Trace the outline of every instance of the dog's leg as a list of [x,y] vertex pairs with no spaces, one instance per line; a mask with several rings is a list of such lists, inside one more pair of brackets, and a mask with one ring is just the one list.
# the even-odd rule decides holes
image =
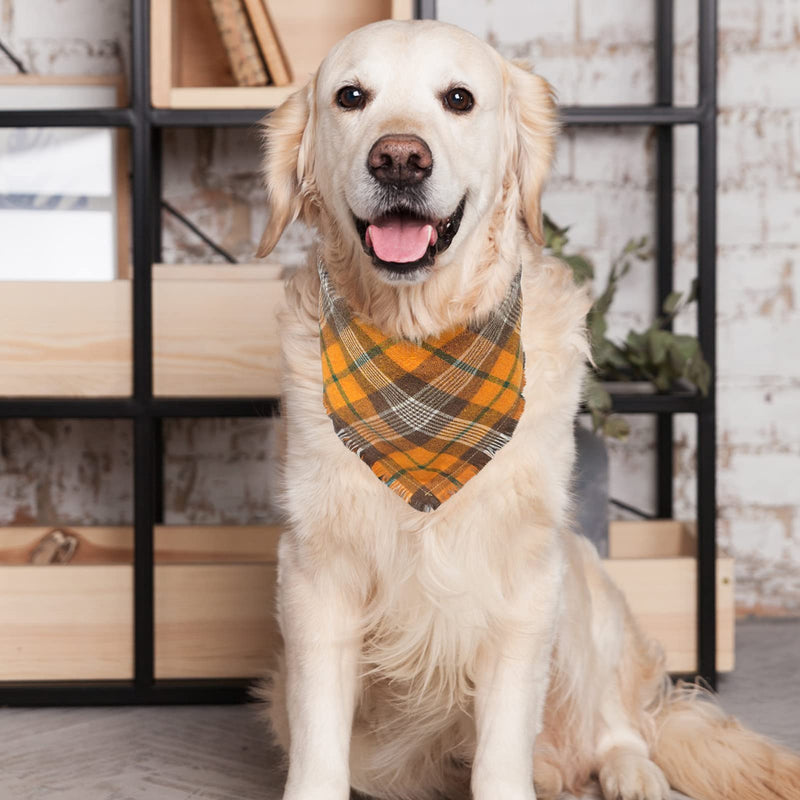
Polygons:
[[618,685],[615,678],[604,693],[600,706],[601,730],[596,750],[596,762],[599,767],[598,776],[604,797],[608,800],[668,800],[671,790],[662,771],[649,757],[648,747],[642,735],[634,729],[629,720],[620,697]]
[[556,589],[543,585],[536,586],[542,595],[518,599],[530,612],[524,623],[512,624],[498,641],[486,649],[476,676],[475,717],[477,743],[472,774],[472,789],[474,800],[536,800],[533,778],[533,758],[535,739],[541,729],[544,704],[548,689],[549,671],[558,606]]
[[350,791],[348,760],[355,700],[358,686],[358,661],[360,644],[358,603],[346,593],[347,580],[342,580],[333,564],[320,565],[298,556],[291,547],[281,548],[281,578],[279,600],[281,626],[285,643],[286,669],[286,697],[290,736],[288,776],[283,800],[348,800]]
[[501,650],[489,654],[476,683],[475,713],[477,744],[472,777],[473,800],[535,800],[533,777],[533,757],[535,738],[540,731],[543,709],[548,683],[548,670],[552,647],[550,629],[528,634],[510,634]]

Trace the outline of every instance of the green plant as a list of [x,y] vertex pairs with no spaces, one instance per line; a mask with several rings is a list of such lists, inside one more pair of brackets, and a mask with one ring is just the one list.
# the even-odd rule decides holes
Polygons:
[[[612,402],[608,391],[601,385],[600,381],[649,381],[659,391],[666,392],[682,381],[690,383],[705,396],[709,389],[710,369],[702,354],[697,337],[675,333],[670,329],[672,321],[697,298],[697,285],[695,280],[688,293],[672,292],[663,303],[661,312],[647,329],[640,331],[630,330],[623,342],[616,342],[608,338],[607,316],[620,282],[629,272],[635,260],[643,261],[649,258],[648,243],[645,237],[630,240],[613,262],[603,291],[596,298],[587,316],[587,326],[591,344],[593,374],[587,383],[585,395],[586,406],[591,415],[594,429],[608,436],[623,438],[628,434],[628,425],[623,418],[612,413]],[[576,280],[580,285],[595,278],[593,264],[583,255],[566,253],[568,227],[561,228],[545,214],[544,223],[546,248],[572,268]]]

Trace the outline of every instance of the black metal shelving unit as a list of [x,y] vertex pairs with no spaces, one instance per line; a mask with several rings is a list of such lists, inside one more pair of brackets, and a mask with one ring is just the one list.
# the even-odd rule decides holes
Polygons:
[[[130,107],[113,109],[0,111],[0,127],[112,127],[128,129],[132,143],[133,306],[133,395],[128,398],[0,398],[0,418],[63,418],[130,419],[134,428],[134,678],[128,681],[0,682],[0,706],[219,703],[241,702],[247,698],[247,682],[237,680],[155,680],[154,671],[153,530],[160,514],[161,428],[164,419],[186,417],[268,417],[278,411],[275,398],[157,398],[153,396],[151,265],[161,259],[161,142],[165,127],[249,127],[264,117],[265,109],[221,110],[183,110],[153,109],[150,99],[149,0],[131,0],[132,61]],[[695,106],[673,106],[673,0],[656,0],[656,104],[562,108],[562,119],[567,126],[645,125],[656,128],[656,188],[658,303],[672,290],[673,238],[673,127],[690,124],[698,128],[698,333],[704,355],[715,375],[716,130],[716,62],[717,0],[699,0],[699,98]],[[658,423],[657,473],[659,517],[672,517],[672,414],[693,413],[697,422],[698,624],[698,672],[712,687],[716,682],[716,606],[715,395],[713,378],[707,397],[688,392],[658,395],[613,395],[614,409],[622,413],[657,415]],[[416,0],[417,17],[436,18],[435,0]]]

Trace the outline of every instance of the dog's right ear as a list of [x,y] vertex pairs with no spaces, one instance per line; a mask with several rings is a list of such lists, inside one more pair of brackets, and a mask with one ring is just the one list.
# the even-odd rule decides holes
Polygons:
[[307,85],[294,93],[263,121],[265,150],[264,179],[267,192],[269,219],[260,243],[257,255],[262,258],[269,254],[277,243],[286,226],[302,215],[307,222],[314,195],[312,175],[314,155],[312,141],[314,93],[315,80],[313,78]]

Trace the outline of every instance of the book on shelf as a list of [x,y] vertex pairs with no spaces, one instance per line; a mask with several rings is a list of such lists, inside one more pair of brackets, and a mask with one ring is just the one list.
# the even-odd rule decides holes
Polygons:
[[243,0],[260,50],[273,84],[277,86],[283,86],[291,83],[291,76],[288,64],[282,50],[269,14],[267,0]]
[[243,0],[209,0],[223,44],[228,56],[234,77],[240,86],[265,86],[268,82],[268,74],[260,53],[247,13]]

